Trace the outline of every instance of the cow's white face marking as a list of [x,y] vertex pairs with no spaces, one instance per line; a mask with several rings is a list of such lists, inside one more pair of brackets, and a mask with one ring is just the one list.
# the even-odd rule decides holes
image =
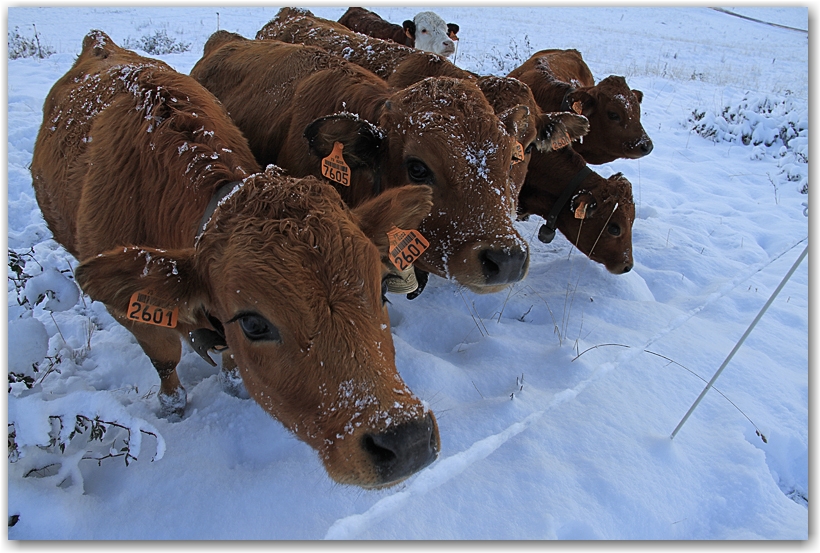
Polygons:
[[442,18],[433,12],[427,11],[418,13],[414,18],[415,28],[415,48],[420,50],[432,52],[446,57],[452,55],[455,51],[455,44],[448,36],[448,31],[446,23]]

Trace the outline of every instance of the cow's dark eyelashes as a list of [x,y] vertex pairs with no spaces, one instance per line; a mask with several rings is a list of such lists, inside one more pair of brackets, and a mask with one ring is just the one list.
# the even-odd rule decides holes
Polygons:
[[607,232],[611,235],[615,237],[620,236],[621,232],[621,229],[619,225],[615,223],[610,223],[607,228]]
[[622,119],[621,118],[617,113],[609,111],[608,113],[607,111],[607,115],[610,120],[616,121],[620,121]]
[[406,163],[408,177],[411,182],[419,184],[432,184],[432,180],[433,175],[432,173],[425,163],[417,159],[409,159]]
[[254,342],[265,341],[282,342],[281,336],[277,328],[269,321],[260,315],[253,313],[241,313],[230,320],[227,323],[238,322],[241,329],[247,339]]

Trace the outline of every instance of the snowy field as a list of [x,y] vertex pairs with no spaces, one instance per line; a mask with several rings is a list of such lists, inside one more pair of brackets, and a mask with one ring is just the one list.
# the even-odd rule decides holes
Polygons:
[[[436,13],[461,26],[456,65],[483,74],[505,74],[542,48],[577,48],[597,79],[619,74],[644,94],[642,120],[656,147],[649,157],[594,167],[604,177],[620,171],[633,183],[637,214],[634,226],[634,271],[616,277],[572,248],[561,235],[548,246],[535,239],[541,219],[515,223],[532,247],[528,278],[503,293],[478,296],[436,276],[417,300],[390,296],[397,367],[408,386],[435,411],[443,447],[438,461],[397,487],[371,492],[332,483],[314,452],[252,402],[223,393],[213,369],[188,348],[178,369],[190,401],[182,422],[158,419],[158,376],[132,336],[109,316],[103,306],[76,292],[70,272],[78,263],[52,240],[35,201],[28,168],[47,92],[72,64],[89,29],[102,29],[119,45],[150,49],[152,36],[188,50],[154,56],[187,74],[216,26],[252,37],[279,8],[8,8],[8,32],[39,44],[51,56],[8,60],[8,300],[10,384],[8,489],[9,539],[408,539],[699,540],[755,539],[804,540],[808,538],[808,372],[809,272],[806,258],[674,441],[670,434],[808,243],[808,164],[808,38],[807,8],[736,9],[757,22],[705,8],[435,8]],[[402,22],[421,8],[372,7],[387,20]],[[346,7],[310,7],[317,16],[337,20]],[[83,432],[68,436],[77,420],[88,422]]]

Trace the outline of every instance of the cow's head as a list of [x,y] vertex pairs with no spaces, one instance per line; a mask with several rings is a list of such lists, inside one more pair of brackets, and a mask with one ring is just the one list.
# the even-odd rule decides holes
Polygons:
[[[495,292],[525,277],[529,263],[528,245],[513,227],[516,192],[511,180],[514,143],[530,130],[522,123],[528,116],[528,109],[522,105],[509,110],[498,119],[476,84],[459,79],[441,77],[426,79],[410,87],[394,92],[383,106],[378,127],[349,115],[325,117],[311,123],[305,132],[313,152],[320,158],[329,154],[335,141],[344,143],[345,158],[351,166],[372,166],[382,188],[411,184],[428,185],[433,189],[434,208],[419,228],[431,245],[415,264],[418,268],[458,282],[479,293]],[[506,129],[523,134],[512,137]]]
[[[508,77],[483,76],[477,79],[477,84],[494,110],[508,126],[507,130],[510,135],[516,137],[521,147],[513,160],[513,166],[510,173],[514,191],[513,196],[517,199],[524,183],[533,151],[547,152],[564,147],[588,133],[589,123],[585,117],[569,112],[559,112],[543,113],[537,104],[529,86],[517,79]],[[520,105],[529,108],[525,116],[511,117],[510,110],[520,109]]]
[[458,32],[458,25],[445,23],[441,17],[430,11],[425,11],[417,14],[412,21],[408,19],[402,23],[406,35],[414,40],[414,48],[421,50],[435,53],[446,57],[452,55],[455,51],[454,39],[450,37]]
[[425,186],[394,188],[350,211],[333,188],[313,178],[287,179],[270,167],[266,172],[248,177],[221,201],[194,248],[172,251],[127,246],[83,262],[77,272],[78,281],[93,298],[105,301],[114,314],[121,315],[134,291],[149,289],[178,306],[182,331],[209,324],[223,335],[250,395],[267,411],[317,451],[330,476],[337,482],[371,488],[390,486],[433,462],[441,446],[435,417],[407,387],[396,370],[394,349],[384,294],[388,240],[386,234],[394,225],[404,229],[415,228],[431,209],[431,190]]
[[620,158],[636,159],[649,154],[653,148],[653,143],[646,133],[641,123],[640,104],[644,94],[638,90],[631,90],[623,77],[610,76],[591,87],[580,88],[568,94],[565,100],[566,107],[584,115],[590,122],[589,134],[581,141],[573,143],[573,147],[588,163],[601,164]]
[[633,266],[632,243],[632,228],[635,217],[635,210],[631,184],[620,172],[606,179],[593,172],[583,183],[578,193],[573,196],[558,218],[558,229],[589,258],[604,265],[611,274],[623,274],[629,272]]

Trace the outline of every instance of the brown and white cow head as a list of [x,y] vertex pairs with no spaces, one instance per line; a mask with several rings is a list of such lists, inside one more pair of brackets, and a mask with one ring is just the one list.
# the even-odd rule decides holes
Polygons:
[[622,76],[609,76],[594,86],[576,89],[565,96],[565,109],[573,109],[587,117],[590,123],[589,134],[581,141],[573,143],[573,147],[588,163],[601,164],[620,158],[636,159],[649,154],[653,148],[653,143],[646,133],[641,123],[641,102],[644,94],[638,90],[631,90]]
[[[377,127],[355,117],[342,115],[321,118],[308,125],[305,134],[312,150],[320,159],[329,154],[335,142],[343,142],[346,160],[349,152],[352,163],[374,167],[382,188],[411,184],[428,185],[433,189],[434,208],[419,228],[431,245],[415,263],[418,268],[458,282],[479,293],[496,292],[523,278],[529,268],[529,247],[513,226],[515,207],[515,192],[511,179],[513,148],[516,140],[525,140],[524,136],[511,136],[506,129],[516,129],[515,120],[526,118],[527,108],[509,110],[500,121],[476,85],[460,79],[440,77],[426,79],[407,88],[395,91],[384,104]],[[530,132],[525,125],[519,125],[520,133]]]
[[558,229],[583,253],[592,260],[603,264],[611,274],[622,274],[629,272],[634,265],[632,251],[632,228],[635,217],[635,209],[631,184],[620,172],[606,179],[594,174],[582,186],[578,193],[571,198],[569,204],[559,215]]
[[431,190],[424,185],[392,189],[350,211],[335,190],[314,178],[286,179],[272,166],[265,172],[248,177],[220,202],[195,247],[171,251],[126,246],[83,261],[76,276],[85,291],[112,306],[127,307],[131,293],[146,288],[178,305],[180,324],[187,330],[210,324],[224,338],[250,395],[268,412],[317,451],[330,476],[337,482],[371,488],[393,485],[432,462],[441,446],[435,417],[409,389],[398,375],[383,286],[387,272],[382,260],[387,254],[387,232],[393,225],[414,229],[431,209]]
[[453,24],[447,24],[442,18],[432,11],[425,11],[417,14],[413,20],[407,20],[403,22],[403,27],[407,36],[413,39],[415,48],[421,50],[438,54],[447,57],[455,53],[455,46],[453,38],[458,32],[458,26]]

